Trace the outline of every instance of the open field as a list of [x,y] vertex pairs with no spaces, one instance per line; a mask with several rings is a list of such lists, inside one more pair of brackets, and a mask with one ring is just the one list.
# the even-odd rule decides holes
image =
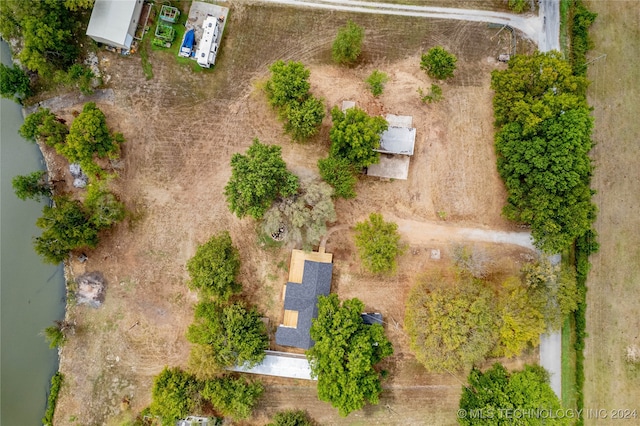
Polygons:
[[[77,332],[63,349],[61,368],[70,381],[62,391],[56,415],[56,425],[99,425],[128,407],[120,402],[128,396],[133,413],[149,404],[152,379],[165,365],[186,367],[189,348],[183,334],[192,320],[196,294],[187,290],[185,263],[213,233],[228,229],[243,259],[240,278],[249,302],[256,303],[275,326],[282,318],[281,288],[286,281],[290,248],[260,248],[253,219],[240,220],[229,213],[221,193],[230,175],[229,159],[233,153],[245,151],[255,136],[266,143],[283,145],[283,156],[290,169],[304,179],[317,177],[316,160],[327,155],[329,118],[318,136],[307,144],[291,144],[259,88],[268,75],[268,65],[278,59],[303,61],[311,70],[311,91],[330,107],[350,98],[371,114],[412,114],[418,136],[408,181],[360,180],[357,199],[337,201],[338,225],[347,228],[374,211],[400,219],[439,221],[443,211],[449,223],[486,229],[515,230],[500,214],[506,194],[495,168],[489,71],[505,66],[494,60],[509,45],[508,34],[482,24],[369,15],[365,16],[254,5],[233,5],[216,66],[211,72],[192,73],[191,67],[178,65],[170,53],[150,51],[154,79],[145,80],[139,57],[124,58],[103,52],[101,64],[115,93],[114,103],[98,105],[105,111],[110,126],[125,135],[121,178],[112,185],[134,215],[108,234],[84,264],[73,262],[74,273],[102,270],[109,284],[103,308],[71,307],[68,314],[77,324]],[[368,309],[384,313],[396,352],[386,367],[391,373],[379,406],[369,407],[342,420],[328,404],[317,401],[314,383],[267,379],[267,392],[256,411],[255,424],[261,424],[278,409],[294,407],[306,409],[323,424],[453,424],[464,374],[441,375],[427,374],[409,352],[402,326],[405,298],[416,276],[426,269],[449,263],[451,246],[445,241],[412,244],[399,262],[398,276],[382,278],[363,273],[356,257],[351,231],[332,233],[325,249],[334,255],[335,271],[332,289],[342,297],[360,297]],[[420,102],[417,89],[432,84],[419,68],[419,54],[438,43],[459,55],[457,77],[443,85],[444,101],[426,106]],[[352,68],[338,68],[330,63],[330,47],[337,30],[350,17],[366,29],[362,63]],[[495,259],[495,274],[512,273],[529,253],[525,248],[484,244],[483,248]],[[375,68],[385,72],[391,77],[382,97],[373,99],[363,81]],[[442,260],[436,262],[428,257],[432,248],[442,249]],[[530,354],[513,362],[514,366],[536,357]],[[71,120],[72,109],[61,114]]]
[[[592,153],[596,167],[593,185],[598,192],[594,197],[600,211],[595,225],[599,235],[600,251],[591,258],[593,267],[587,282],[587,334],[585,356],[585,409],[640,409],[640,365],[633,366],[625,361],[626,349],[631,345],[640,346],[640,318],[638,311],[640,300],[640,217],[637,213],[640,208],[640,181],[637,164],[640,153],[639,95],[640,63],[637,54],[640,49],[640,10],[636,1],[588,1],[588,7],[599,14],[591,32],[596,48],[589,54],[592,59],[606,53],[606,59],[602,58],[589,65],[589,77],[592,82],[589,92],[589,102],[594,108],[596,145]],[[618,424],[614,419],[598,420],[586,418],[586,424]],[[637,424],[639,420],[635,419],[627,423]]]

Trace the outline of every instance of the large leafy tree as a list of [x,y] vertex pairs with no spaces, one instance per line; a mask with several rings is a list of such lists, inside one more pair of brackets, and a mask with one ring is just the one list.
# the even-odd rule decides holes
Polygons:
[[17,197],[23,200],[30,199],[34,199],[38,201],[43,197],[50,197],[52,194],[52,186],[47,178],[47,173],[44,171],[36,171],[26,175],[21,175],[17,176],[12,179],[12,185]]
[[185,372],[178,368],[166,368],[155,378],[152,390],[152,401],[149,408],[151,414],[161,417],[163,426],[175,425],[176,421],[183,418],[192,413],[198,404],[199,394],[202,386],[195,377]]
[[98,231],[91,221],[91,213],[78,201],[72,200],[67,197],[59,196],[53,198],[54,206],[44,206],[43,215],[36,222],[37,226],[43,229],[41,236],[35,239],[35,251],[43,257],[45,261],[55,264],[62,262],[72,250],[83,247],[95,248],[98,243]]
[[279,111],[279,118],[284,121],[284,129],[297,141],[303,141],[317,134],[325,115],[323,100],[313,97],[309,91],[310,85],[308,81],[311,72],[300,62],[290,61],[286,63],[280,59],[270,66],[271,77],[265,85],[265,91],[270,104]]
[[237,421],[250,418],[253,408],[264,391],[264,387],[260,381],[249,382],[242,378],[236,378],[228,376],[224,376],[206,381],[204,388],[201,393],[202,397],[206,400],[210,401],[214,408],[226,417],[228,416]]
[[319,243],[322,237],[326,232],[326,224],[336,221],[336,214],[332,198],[333,190],[326,182],[311,182],[301,185],[299,193],[276,202],[267,212],[264,217],[263,228],[265,233],[273,235],[279,232],[280,227],[284,225],[286,229],[284,240],[288,242],[302,243],[305,248]]
[[84,204],[91,214],[90,220],[94,227],[100,230],[108,228],[120,222],[125,218],[126,212],[124,204],[117,199],[116,195],[109,191],[102,185],[95,183],[90,185],[85,199]]
[[466,274],[454,277],[450,277],[444,274],[423,277],[411,290],[405,312],[405,327],[410,339],[410,347],[418,360],[430,371],[442,372],[462,370],[484,360],[496,344],[498,335],[497,325],[499,321],[492,292],[485,287],[483,283]]
[[121,134],[112,135],[107,126],[105,114],[97,107],[95,103],[91,102],[84,105],[83,110],[73,122],[70,128],[66,141],[59,152],[66,157],[71,163],[79,163],[84,171],[98,176],[102,171],[98,165],[94,162],[94,155],[99,158],[112,157],[117,157],[119,151],[120,145],[124,140]]
[[39,110],[27,116],[19,130],[19,134],[24,138],[30,141],[40,140],[47,145],[52,147],[59,151],[61,150],[66,140],[69,130],[66,125],[62,122],[48,109],[39,109]]
[[[523,371],[510,373],[500,364],[496,364],[484,373],[474,367],[468,377],[469,385],[463,387],[459,407],[467,413],[482,413],[481,424],[490,426],[525,425],[535,425],[544,424],[561,426],[570,424],[571,420],[565,417],[553,417],[545,418],[534,416],[524,416],[514,417],[514,410],[520,410],[533,413],[538,412],[547,412],[556,413],[562,406],[558,398],[548,384],[548,374],[542,367],[526,365]],[[461,425],[477,425],[479,421],[477,417],[471,416],[459,416],[458,420]]]
[[241,287],[236,280],[240,265],[240,258],[238,250],[234,246],[227,230],[211,237],[208,241],[198,247],[196,253],[187,263],[187,269],[191,278],[190,287],[200,290],[203,295],[217,298],[228,299],[231,295],[240,291]]
[[354,168],[346,158],[330,157],[318,160],[318,168],[322,179],[334,188],[334,196],[348,199],[356,196],[355,188],[357,181],[356,173]]
[[457,60],[456,56],[450,53],[441,46],[437,46],[430,49],[427,53],[422,55],[420,65],[421,69],[425,70],[430,77],[441,80],[453,77],[456,66]]
[[593,170],[588,154],[592,147],[591,134],[593,123],[584,95],[587,80],[573,75],[570,65],[554,52],[542,54],[538,52],[532,56],[516,56],[505,71],[497,71],[492,74],[492,87],[495,91],[494,104],[494,113],[499,130],[496,134],[495,145],[498,156],[498,170],[508,190],[508,200],[503,213],[510,219],[530,224],[536,245],[545,252],[551,253],[564,251],[577,238],[590,230],[596,211],[591,199],[590,179]]
[[334,61],[339,64],[351,64],[355,63],[361,53],[363,38],[364,40],[364,29],[353,22],[350,19],[345,26],[339,29],[336,37],[332,46],[332,56]]
[[390,273],[395,272],[397,264],[396,260],[399,255],[403,254],[404,248],[400,243],[400,236],[397,230],[397,224],[390,222],[385,222],[381,214],[373,213],[369,215],[369,219],[359,223],[355,227],[356,233],[355,242],[364,265],[368,270],[374,273]]
[[31,94],[30,81],[29,77],[23,70],[16,66],[10,67],[0,63],[0,96],[20,102],[22,98],[27,97]]
[[235,153],[231,159],[232,175],[225,188],[225,194],[230,210],[240,218],[249,215],[256,219],[260,219],[269,208],[277,197],[286,197],[294,194],[298,188],[298,178],[286,169],[286,165],[281,156],[281,150],[279,146],[262,144],[256,137],[246,154]]
[[[269,342],[265,325],[262,321],[259,312],[254,308],[250,308],[240,301],[228,305],[217,301],[213,302],[199,302],[195,310],[195,322],[188,328],[187,339],[192,343],[204,346],[206,349],[199,350],[190,361],[190,368],[201,377],[211,376],[226,367],[236,365],[243,365],[254,366],[263,360],[265,355],[264,350],[268,348]],[[210,370],[201,368],[205,366]]]
[[387,129],[388,124],[384,118],[380,117],[371,117],[364,111],[356,107],[347,109],[346,112],[342,112],[338,107],[334,107],[331,112],[333,125],[330,131],[330,138],[331,142],[330,155],[334,157],[346,159],[354,168],[362,168],[379,162],[379,153],[375,151],[380,145],[380,134]]
[[83,21],[68,9],[63,1],[53,0],[30,1],[26,0],[0,1],[0,33],[4,39],[17,38],[21,39],[22,48],[17,56],[26,68],[45,76],[52,76],[53,71],[57,69],[65,69],[73,64],[79,53],[77,42],[82,26],[75,23]]
[[361,317],[365,305],[358,299],[345,300],[342,304],[335,293],[328,296],[321,296],[318,301],[318,317],[312,321],[311,336],[317,343],[306,353],[311,365],[312,373],[318,380],[318,396],[320,400],[329,402],[339,410],[340,415],[347,416],[350,412],[361,409],[366,403],[377,404],[381,393],[380,374],[373,366],[394,352],[392,346],[385,335],[383,327],[379,324],[365,325]]

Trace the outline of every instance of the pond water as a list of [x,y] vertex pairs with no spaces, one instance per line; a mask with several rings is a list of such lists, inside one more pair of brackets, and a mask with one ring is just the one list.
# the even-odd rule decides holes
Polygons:
[[[23,121],[20,106],[8,99],[1,99],[0,114],[0,308],[0,426],[19,426],[40,425],[45,409],[51,376],[58,370],[58,350],[50,349],[41,332],[55,320],[64,318],[65,294],[62,267],[44,264],[32,248],[33,237],[41,234],[35,224],[45,202],[39,203],[31,200],[23,201],[16,198],[10,180],[17,175],[24,175],[45,167],[38,146],[22,139],[17,132]],[[2,64],[11,64],[10,52],[7,43],[1,42],[0,49]]]

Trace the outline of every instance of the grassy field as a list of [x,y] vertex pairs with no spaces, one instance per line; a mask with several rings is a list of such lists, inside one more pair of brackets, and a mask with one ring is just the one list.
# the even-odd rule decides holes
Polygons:
[[[640,209],[640,181],[637,164],[640,153],[640,120],[639,85],[640,77],[640,32],[638,3],[634,1],[588,1],[587,6],[599,15],[591,31],[595,46],[589,55],[594,62],[590,64],[588,76],[592,83],[588,93],[590,103],[594,108],[596,145],[592,153],[596,168],[593,181],[599,213],[595,226],[599,234],[600,251],[590,259],[593,265],[588,281],[587,334],[585,357],[585,409],[619,409],[640,410],[640,376],[638,366],[628,363],[625,358],[627,347],[640,345],[640,319],[638,313],[640,282],[640,217],[637,213]],[[586,415],[584,424],[621,424],[616,419],[596,420]],[[635,419],[622,424],[638,424],[639,420]]]

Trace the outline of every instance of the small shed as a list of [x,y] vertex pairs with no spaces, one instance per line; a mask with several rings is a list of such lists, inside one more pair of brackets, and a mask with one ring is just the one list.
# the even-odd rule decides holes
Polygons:
[[407,180],[408,176],[410,162],[410,158],[414,153],[416,134],[416,129],[412,127],[412,117],[389,114],[385,117],[389,125],[388,129],[381,134],[380,141],[380,147],[374,151],[381,153],[379,163],[370,165],[367,170],[367,175],[389,179]]
[[95,0],[94,5],[88,25],[86,34],[91,38],[97,42],[125,50],[129,50],[133,41],[143,6],[143,0]]

